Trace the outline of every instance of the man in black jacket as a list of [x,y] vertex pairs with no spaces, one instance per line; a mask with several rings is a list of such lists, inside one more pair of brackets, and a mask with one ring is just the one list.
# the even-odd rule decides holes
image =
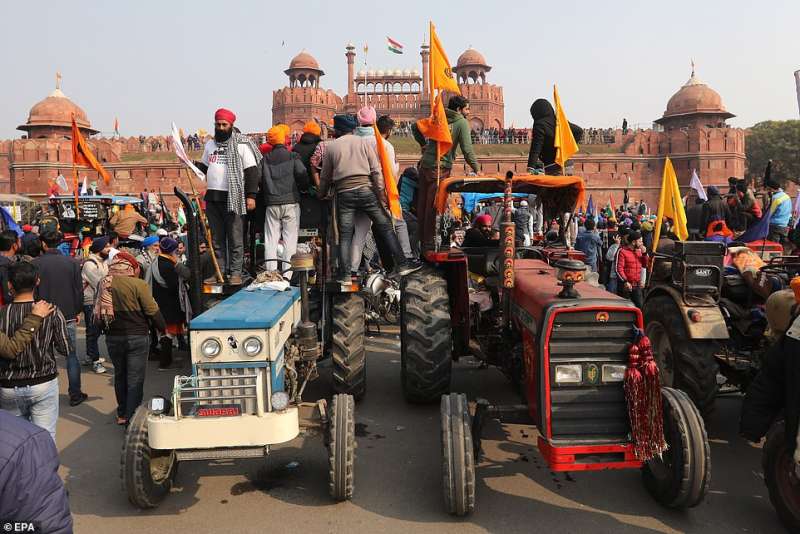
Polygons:
[[317,170],[311,163],[311,159],[317,147],[321,141],[321,129],[319,124],[313,120],[307,122],[303,128],[303,132],[299,140],[292,148],[292,152],[298,154],[308,174],[308,187],[300,190],[300,228],[319,228],[322,220],[323,203],[317,197],[319,174]]
[[726,201],[722,198],[718,188],[712,185],[707,188],[708,201],[703,204],[702,211],[702,218],[700,228],[701,235],[706,235],[709,226],[712,222],[719,221],[724,221],[729,228],[731,217],[729,208]]
[[[535,169],[543,169],[547,175],[561,175],[561,167],[555,163],[556,151],[554,146],[556,121],[555,111],[550,103],[545,99],[536,99],[529,110],[534,121],[532,131],[532,139],[527,166],[530,173]],[[583,134],[583,129],[573,123],[569,123],[576,142],[580,142]]]
[[39,270],[40,281],[36,293],[36,299],[42,299],[56,305],[67,321],[67,331],[69,339],[69,352],[66,356],[69,400],[71,406],[76,406],[89,398],[81,389],[81,368],[76,351],[76,331],[80,315],[83,310],[83,284],[80,265],[75,259],[61,254],[57,249],[62,237],[58,231],[47,231],[41,235],[44,253],[33,261]]
[[[265,259],[277,258],[287,262],[296,251],[300,219],[300,190],[307,190],[309,181],[308,172],[299,155],[288,150],[284,143],[284,131],[278,127],[273,127],[268,132],[266,141],[274,147],[261,162],[263,182],[263,191],[266,208],[264,235]],[[267,270],[276,270],[276,262],[267,262]],[[278,255],[278,239],[283,241],[283,251]],[[277,269],[284,269],[286,265],[277,265]],[[290,278],[292,272],[286,272],[285,277]]]

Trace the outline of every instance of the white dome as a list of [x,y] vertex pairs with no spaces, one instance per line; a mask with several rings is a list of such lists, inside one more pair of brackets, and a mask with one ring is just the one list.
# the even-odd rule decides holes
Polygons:
[[402,76],[402,71],[399,69],[398,69],[393,72],[394,77],[395,76]]
[[357,74],[358,77],[363,77],[368,73],[364,70],[360,70]]
[[376,75],[380,77],[385,75],[385,72],[382,70],[378,70],[376,74]]
[[377,73],[373,70],[369,70],[367,74],[369,75],[367,76],[375,76],[376,74]]
[[406,69],[401,73],[405,76],[410,76],[412,72],[411,71],[410,69]]
[[419,76],[419,71],[417,69],[413,69],[411,74],[414,76]]

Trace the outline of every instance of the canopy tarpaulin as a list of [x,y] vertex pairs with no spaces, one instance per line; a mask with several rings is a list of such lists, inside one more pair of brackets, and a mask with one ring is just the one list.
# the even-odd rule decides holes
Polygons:
[[[512,176],[512,193],[535,194],[542,200],[543,209],[545,217],[552,217],[567,212],[574,212],[576,205],[582,205],[585,199],[585,185],[583,179],[577,176],[553,176],[524,174]],[[505,189],[506,176],[498,174],[472,177],[461,176],[451,177],[441,180],[436,197],[435,208],[438,214],[445,213],[447,206],[447,198],[450,193],[503,193]]]

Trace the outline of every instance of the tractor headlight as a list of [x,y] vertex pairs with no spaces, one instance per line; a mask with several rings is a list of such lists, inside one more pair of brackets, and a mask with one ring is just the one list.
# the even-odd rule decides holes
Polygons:
[[288,407],[290,399],[288,393],[283,391],[279,391],[272,394],[271,399],[271,403],[273,411],[283,411]]
[[203,357],[209,358],[213,358],[220,354],[222,347],[220,341],[216,338],[208,338],[201,343],[200,348],[201,353]]
[[626,365],[606,364],[602,364],[601,379],[603,383],[623,382],[626,369]]
[[243,348],[246,355],[252,357],[258,355],[262,351],[263,347],[262,341],[258,338],[252,336],[245,339],[243,343]]
[[578,364],[572,365],[555,365],[555,383],[559,385],[566,384],[580,384],[582,381],[582,367]]
[[160,415],[169,412],[171,406],[168,400],[161,396],[155,396],[150,399],[149,404],[150,411],[155,415]]

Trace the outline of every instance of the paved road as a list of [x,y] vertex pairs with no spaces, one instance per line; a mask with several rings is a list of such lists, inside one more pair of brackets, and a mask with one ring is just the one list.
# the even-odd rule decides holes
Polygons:
[[[536,451],[534,429],[517,425],[488,424],[484,460],[477,468],[477,511],[464,521],[452,518],[443,512],[440,479],[438,406],[408,406],[402,399],[399,380],[399,340],[394,332],[370,338],[368,395],[357,407],[358,439],[355,499],[350,503],[332,504],[327,495],[326,454],[320,439],[299,439],[273,452],[267,461],[209,462],[181,464],[175,489],[158,510],[142,512],[131,507],[120,489],[118,464],[123,431],[114,424],[114,403],[111,376],[84,373],[84,388],[91,400],[81,406],[70,409],[63,395],[58,431],[63,476],[68,487],[77,532],[94,534],[160,532],[180,533],[383,532],[461,533],[484,532],[521,533],[540,532],[556,533],[687,532],[719,533],[750,532],[782,532],[768,499],[760,470],[760,450],[749,446],[736,436],[740,397],[722,397],[710,428],[713,473],[711,493],[701,506],[685,513],[663,509],[645,492],[637,471],[567,474],[552,474]],[[504,378],[495,369],[481,370],[471,361],[459,363],[454,374],[454,390],[484,396],[496,402],[514,402]],[[172,374],[158,372],[152,362],[148,370],[146,395],[168,392]],[[326,366],[309,394],[323,396],[330,392],[330,369]],[[61,376],[62,394],[66,389],[66,375]],[[286,467],[295,460],[298,467]]]

